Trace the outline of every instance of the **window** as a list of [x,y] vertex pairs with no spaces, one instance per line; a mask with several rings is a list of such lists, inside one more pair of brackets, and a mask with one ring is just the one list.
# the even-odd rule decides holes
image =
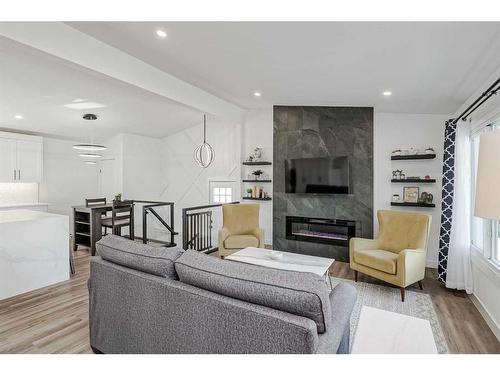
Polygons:
[[209,184],[210,204],[229,203],[237,200],[236,181],[210,181]]
[[499,266],[500,266],[500,221],[484,219],[479,217],[474,216],[474,208],[475,190],[480,141],[480,134],[485,131],[495,130],[500,128],[500,119],[495,122],[473,133],[471,137],[472,174],[472,200],[471,239],[472,245],[482,252],[483,256]]
[[232,202],[232,197],[233,193],[231,187],[214,187],[212,193],[213,199],[212,199],[214,203],[227,203]]

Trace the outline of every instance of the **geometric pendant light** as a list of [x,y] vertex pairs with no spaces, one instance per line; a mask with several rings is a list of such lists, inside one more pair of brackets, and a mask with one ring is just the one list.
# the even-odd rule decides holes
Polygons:
[[206,142],[206,115],[204,115],[203,122],[203,144],[196,148],[194,154],[195,161],[199,164],[200,167],[207,168],[213,161],[215,157],[215,153],[211,145]]

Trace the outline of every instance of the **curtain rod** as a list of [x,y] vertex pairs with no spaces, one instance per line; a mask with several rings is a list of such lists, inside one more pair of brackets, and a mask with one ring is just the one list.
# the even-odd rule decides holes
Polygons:
[[465,121],[468,116],[470,115],[492,96],[496,94],[500,87],[494,88],[500,84],[500,78],[498,78],[493,84],[474,101],[464,112],[455,118],[455,119],[451,122],[455,124],[461,119]]

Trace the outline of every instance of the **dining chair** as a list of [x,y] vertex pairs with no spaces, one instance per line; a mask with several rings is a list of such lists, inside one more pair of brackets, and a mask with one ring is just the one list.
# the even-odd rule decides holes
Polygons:
[[[107,201],[105,197],[101,198],[89,198],[85,199],[85,206],[88,207],[99,206],[108,204],[107,203]],[[101,215],[101,220],[103,220],[107,218],[107,217],[106,213],[105,213]],[[102,234],[105,235],[107,234],[106,228],[104,228],[104,230]]]
[[129,227],[129,238],[134,241],[134,206],[133,201],[127,201],[115,202],[114,200],[112,208],[112,216],[101,220],[101,225],[105,228],[111,228],[112,233],[116,235],[121,236],[121,231],[123,227]]

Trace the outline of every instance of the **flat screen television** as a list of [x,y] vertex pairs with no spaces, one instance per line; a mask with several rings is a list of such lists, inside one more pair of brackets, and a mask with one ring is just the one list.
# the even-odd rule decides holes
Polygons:
[[349,162],[347,157],[337,157],[335,158],[315,158],[293,159],[285,160],[285,193],[316,194],[350,194],[349,179]]

